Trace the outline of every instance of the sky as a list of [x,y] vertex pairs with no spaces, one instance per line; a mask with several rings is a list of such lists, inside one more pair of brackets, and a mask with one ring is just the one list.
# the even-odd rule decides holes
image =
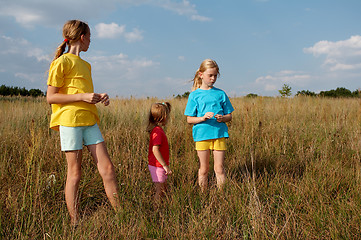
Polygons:
[[57,46],[63,41],[62,32],[63,23],[71,19],[78,19],[87,22],[91,29],[91,44],[88,52],[82,52],[80,56],[91,64],[95,92],[107,93],[112,97],[126,98],[131,97],[141,98],[148,97],[168,98],[191,90],[193,77],[203,60],[209,58],[215,60],[220,68],[220,76],[214,86],[222,89],[231,97],[243,96],[252,93],[262,96],[278,96],[284,84],[290,85],[293,94],[303,90],[318,92],[344,87],[353,91],[361,87],[361,0],[193,0],[64,0],[60,1],[46,0],[0,0],[0,85],[40,89],[46,92],[47,72]]

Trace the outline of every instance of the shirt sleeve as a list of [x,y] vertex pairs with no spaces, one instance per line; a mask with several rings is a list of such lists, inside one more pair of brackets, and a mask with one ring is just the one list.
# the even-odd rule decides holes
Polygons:
[[224,94],[224,98],[223,107],[222,105],[224,114],[225,115],[232,113],[234,110],[234,109],[227,95],[226,94],[225,92]]
[[57,59],[52,62],[50,66],[48,79],[47,84],[48,85],[56,87],[62,87],[64,84],[64,73],[65,71],[64,62],[60,60],[62,59]]
[[197,116],[197,104],[193,96],[193,94],[190,94],[188,100],[185,111],[184,115],[189,116]]
[[153,134],[152,132],[151,137],[153,145],[153,146],[160,145],[162,144],[162,140],[161,133],[158,129],[154,129]]

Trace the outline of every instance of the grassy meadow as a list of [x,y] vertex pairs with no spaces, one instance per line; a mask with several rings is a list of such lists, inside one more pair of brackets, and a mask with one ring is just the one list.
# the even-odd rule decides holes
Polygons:
[[235,110],[232,122],[228,123],[230,136],[225,164],[228,181],[223,191],[216,190],[214,173],[210,172],[209,192],[201,194],[197,185],[198,162],[190,127],[183,114],[187,99],[168,99],[173,107],[170,120],[166,128],[171,151],[171,164],[174,174],[168,178],[169,193],[161,210],[155,212],[152,202],[153,187],[147,167],[148,135],[145,131],[148,110],[151,103],[164,100],[152,99],[113,99],[109,107],[98,105],[101,121],[101,129],[117,172],[122,210],[118,213],[113,212],[104,192],[101,179],[88,152],[84,151],[82,180],[80,186],[80,207],[81,221],[77,229],[70,226],[64,196],[64,187],[66,176],[66,163],[64,154],[60,150],[59,133],[48,129],[51,110],[44,98],[9,98],[2,97],[0,104],[0,239],[359,239],[361,235],[361,113],[360,99],[334,99],[298,97],[292,98],[231,98]]

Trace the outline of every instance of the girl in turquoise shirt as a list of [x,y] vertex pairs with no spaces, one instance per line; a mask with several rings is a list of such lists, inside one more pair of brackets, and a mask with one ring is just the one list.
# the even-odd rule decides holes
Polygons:
[[193,137],[196,144],[196,148],[200,163],[198,174],[198,182],[203,192],[207,188],[209,167],[210,151],[213,150],[214,160],[214,169],[217,181],[217,185],[220,189],[225,182],[224,159],[226,147],[225,139],[229,137],[228,132],[228,128],[225,122],[231,121],[234,109],[228,97],[224,91],[213,86],[219,75],[219,68],[216,62],[210,59],[206,59],[202,63],[200,67],[197,71],[194,78],[193,89],[189,96],[185,112],[188,123],[193,124]]

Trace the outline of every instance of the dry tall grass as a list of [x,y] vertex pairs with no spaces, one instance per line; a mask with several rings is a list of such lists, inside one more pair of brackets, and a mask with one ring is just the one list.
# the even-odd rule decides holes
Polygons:
[[355,239],[361,237],[361,166],[360,162],[361,146],[361,119],[360,101],[355,99],[283,98],[231,98],[235,111],[229,127],[230,136],[225,165],[229,182],[221,193],[216,189],[214,175],[210,174],[210,191],[204,195],[200,193],[196,183],[198,164],[190,127],[183,116],[186,100],[169,99],[174,108],[166,130],[171,150],[171,162],[174,173],[168,180],[170,193],[165,202],[166,206],[158,212],[154,212],[151,195],[153,188],[147,168],[148,137],[145,128],[149,105],[158,99],[114,99],[109,107],[100,106],[101,128],[118,174],[122,212],[115,214],[111,209],[105,195],[100,177],[88,153],[84,153],[83,174],[80,189],[80,209],[82,217],[80,225],[75,229],[70,227],[63,191],[66,174],[65,158],[60,149],[58,133],[48,129],[50,109],[44,98],[1,98],[0,103],[0,239]]

